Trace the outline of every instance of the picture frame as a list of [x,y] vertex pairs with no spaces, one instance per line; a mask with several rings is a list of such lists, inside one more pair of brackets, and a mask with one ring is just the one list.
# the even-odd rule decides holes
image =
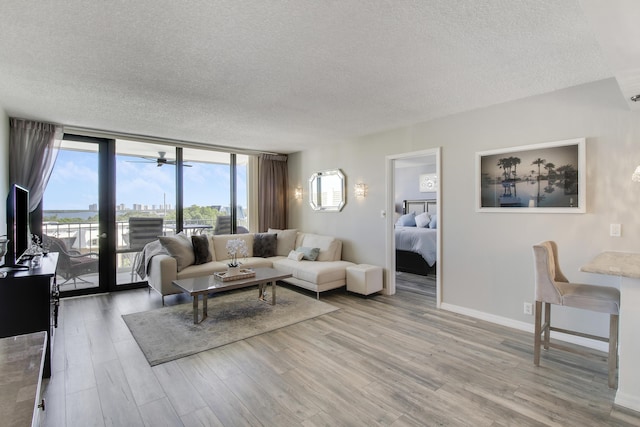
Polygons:
[[585,137],[566,140],[484,151],[476,153],[476,212],[527,213],[586,213],[586,170]]

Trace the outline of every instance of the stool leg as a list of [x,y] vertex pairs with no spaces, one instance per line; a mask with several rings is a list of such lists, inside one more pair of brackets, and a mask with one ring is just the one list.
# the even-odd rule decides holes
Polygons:
[[619,316],[614,314],[610,315],[609,351],[608,358],[608,382],[609,388],[615,388],[616,372],[617,363],[618,331]]
[[542,312],[541,314],[542,306],[542,301],[535,301],[534,340],[534,365],[539,367],[540,356],[541,336],[541,332]]
[[545,303],[545,317],[544,338],[544,346],[545,350],[549,350],[550,330],[551,305],[550,303]]

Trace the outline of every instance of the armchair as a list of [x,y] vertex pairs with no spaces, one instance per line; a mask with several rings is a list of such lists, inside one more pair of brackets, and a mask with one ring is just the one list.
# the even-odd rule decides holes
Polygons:
[[60,239],[52,236],[44,235],[43,240],[44,245],[49,247],[50,252],[59,252],[57,273],[65,279],[64,285],[72,279],[75,287],[77,287],[77,280],[86,281],[79,276],[99,272],[99,262],[98,253],[94,252],[83,254],[76,250],[68,249],[65,243]]

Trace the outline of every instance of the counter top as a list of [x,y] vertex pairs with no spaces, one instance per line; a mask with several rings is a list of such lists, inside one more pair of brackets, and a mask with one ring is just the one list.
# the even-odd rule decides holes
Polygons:
[[606,251],[601,253],[593,259],[587,264],[581,267],[580,271],[592,273],[611,275],[640,279],[640,253]]

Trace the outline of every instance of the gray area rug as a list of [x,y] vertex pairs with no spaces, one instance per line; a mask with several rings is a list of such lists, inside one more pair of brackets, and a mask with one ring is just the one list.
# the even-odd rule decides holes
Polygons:
[[217,294],[208,299],[208,318],[194,326],[192,303],[182,304],[149,311],[123,315],[124,320],[151,366],[157,365],[287,326],[337,310],[337,307],[283,287],[278,287],[276,306],[271,306],[271,289],[268,287],[268,303],[257,299],[257,287]]

